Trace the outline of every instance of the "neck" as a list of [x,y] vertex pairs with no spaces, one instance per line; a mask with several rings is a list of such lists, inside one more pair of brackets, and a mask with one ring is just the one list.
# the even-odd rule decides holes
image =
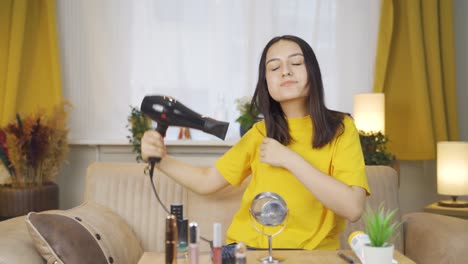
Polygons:
[[281,107],[287,118],[299,118],[308,115],[307,109],[306,106],[306,102],[305,98],[297,98],[297,99],[280,102]]

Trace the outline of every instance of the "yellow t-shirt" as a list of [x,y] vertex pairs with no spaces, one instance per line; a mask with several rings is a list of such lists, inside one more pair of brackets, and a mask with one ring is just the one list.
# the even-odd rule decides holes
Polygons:
[[[257,123],[228,151],[216,162],[216,167],[227,181],[234,186],[240,185],[248,176],[252,174],[252,178],[243,195],[240,208],[235,215],[227,233],[227,243],[242,242],[251,247],[268,248],[268,240],[266,236],[256,231],[250,218],[249,208],[254,197],[259,193],[268,191],[278,193],[286,202],[289,212],[285,229],[273,238],[273,248],[331,249],[337,249],[339,245],[338,235],[345,227],[345,219],[326,208],[314,197],[294,175],[284,168],[275,167],[259,161],[259,148],[266,133],[265,123],[262,121]],[[370,194],[365,171],[364,161],[357,130],[352,119],[348,117],[343,118],[344,132],[333,139],[330,143],[319,149],[313,149],[311,144],[313,131],[310,116],[299,118],[287,119],[291,136],[295,141],[287,147],[299,154],[312,165],[323,172],[350,186],[361,186]]]

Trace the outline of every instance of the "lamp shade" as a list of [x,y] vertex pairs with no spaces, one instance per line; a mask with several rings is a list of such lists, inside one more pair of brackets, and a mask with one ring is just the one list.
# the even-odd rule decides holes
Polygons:
[[444,195],[457,196],[464,195],[468,195],[468,142],[446,141],[446,142],[437,142],[437,189],[439,194]]
[[385,97],[383,93],[366,93],[364,94],[356,94],[354,97],[354,118],[357,129],[366,132],[382,132],[384,135],[385,129]]

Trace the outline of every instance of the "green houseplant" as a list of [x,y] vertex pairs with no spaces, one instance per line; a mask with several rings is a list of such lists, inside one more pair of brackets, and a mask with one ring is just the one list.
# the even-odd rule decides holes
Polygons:
[[364,156],[365,164],[368,165],[391,165],[394,163],[395,159],[394,155],[387,151],[387,147],[388,139],[383,133],[379,132],[365,132],[361,130],[359,134],[361,146]]
[[259,113],[258,109],[251,104],[251,97],[247,96],[245,96],[235,100],[236,105],[236,109],[240,112],[240,115],[236,120],[240,125],[241,136],[242,135],[252,127],[254,123],[256,123],[259,119]]
[[137,154],[136,161],[139,162],[143,161],[141,154],[141,139],[146,131],[151,128],[151,120],[144,115],[140,110],[135,107],[130,106],[131,110],[130,114],[127,119],[128,123],[127,122],[127,127],[130,134],[127,138],[132,145],[133,149],[133,152]]
[[368,204],[363,215],[363,220],[365,228],[365,231],[369,237],[370,243],[364,246],[363,250],[365,262],[368,263],[392,263],[392,259],[394,250],[394,246],[392,242],[395,237],[395,231],[400,227],[401,223],[393,220],[397,209],[392,210],[386,209],[382,202],[375,211]]
[[67,121],[70,104],[67,102],[63,102],[48,112],[42,109],[28,115],[16,114],[16,119],[0,129],[0,163],[8,173],[9,181],[0,185],[0,218],[7,218],[25,214],[30,211],[40,211],[58,208],[58,185],[54,182],[61,166],[65,161],[69,148],[67,138],[68,134]]

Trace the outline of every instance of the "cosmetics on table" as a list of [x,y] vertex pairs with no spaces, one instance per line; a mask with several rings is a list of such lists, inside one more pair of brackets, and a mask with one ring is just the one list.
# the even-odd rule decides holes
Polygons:
[[187,257],[188,245],[188,219],[184,219],[183,216],[183,205],[181,204],[172,204],[170,207],[171,214],[175,215],[177,220],[178,239],[177,250],[178,255],[176,256],[179,258],[185,258]]
[[169,215],[166,217],[165,236],[165,263],[168,264],[176,264],[177,262],[177,239],[178,235],[177,230],[177,224],[176,217],[173,215]]
[[213,226],[213,241],[212,252],[213,264],[222,264],[222,235],[221,224],[219,223],[214,223]]
[[199,260],[199,250],[198,246],[199,236],[199,232],[198,224],[195,222],[191,222],[189,225],[189,264],[198,264]]
[[236,264],[246,264],[246,255],[247,249],[246,245],[242,242],[238,242],[236,246],[235,251]]

